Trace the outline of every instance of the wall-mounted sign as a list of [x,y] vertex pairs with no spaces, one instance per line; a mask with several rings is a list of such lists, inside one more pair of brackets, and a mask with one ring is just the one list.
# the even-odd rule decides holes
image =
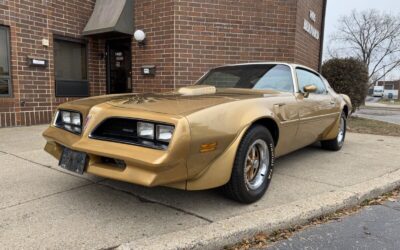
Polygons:
[[142,66],[142,73],[143,75],[154,76],[156,73],[156,66],[154,65],[146,65]]
[[47,67],[48,63],[48,60],[44,59],[40,59],[28,57],[28,64],[29,66],[42,67]]
[[[314,38],[317,40],[321,39],[320,38],[320,32],[306,19],[304,19],[304,24],[303,29],[308,33]],[[315,12],[311,10],[309,12],[309,19],[313,22],[311,23],[315,23],[317,19],[317,16]]]
[[314,22],[316,22],[316,17],[317,19],[316,13],[314,11],[310,10],[309,15],[310,19]]
[[321,39],[320,38],[320,33],[309,21],[305,19],[304,22],[304,24],[303,29],[313,37],[317,40]]

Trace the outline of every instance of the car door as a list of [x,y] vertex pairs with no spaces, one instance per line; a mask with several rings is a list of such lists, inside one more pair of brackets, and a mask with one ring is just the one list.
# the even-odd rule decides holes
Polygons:
[[272,103],[272,112],[273,112],[277,122],[279,122],[281,135],[279,139],[278,145],[276,145],[276,156],[278,156],[286,154],[297,149],[295,143],[293,143],[297,133],[299,117],[298,116],[298,107],[295,95],[295,83],[293,77],[292,70],[290,66],[282,64],[271,65],[267,73],[259,79],[253,88],[260,90],[275,90],[281,93],[278,95],[266,95],[268,102],[268,108]]
[[[339,108],[335,99],[327,89],[327,87],[320,75],[306,68],[296,67],[295,72],[296,74],[299,91],[296,95],[298,105],[299,117],[299,125],[296,140],[300,146],[305,146],[319,140],[324,132],[333,125],[338,117]],[[316,89],[315,93],[304,93],[304,87],[308,85],[314,85]]]

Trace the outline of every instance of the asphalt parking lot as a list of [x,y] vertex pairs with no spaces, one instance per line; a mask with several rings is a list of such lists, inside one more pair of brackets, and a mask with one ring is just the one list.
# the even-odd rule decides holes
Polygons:
[[314,145],[279,159],[270,188],[263,200],[251,205],[242,205],[226,199],[215,190],[196,192],[187,192],[165,188],[146,188],[87,175],[79,176],[69,173],[57,167],[57,161],[43,152],[44,140],[40,135],[46,126],[27,127],[0,129],[0,235],[1,249],[101,249],[114,247],[127,242],[150,239],[173,232],[182,232],[194,227],[202,227],[240,215],[252,213],[263,209],[277,207],[321,194],[345,189],[350,186],[365,182],[400,169],[400,156],[399,152],[400,138],[357,134],[348,134],[346,145],[341,152],[327,152]]
[[264,248],[271,250],[311,249],[374,249],[379,250],[383,249],[392,250],[399,250],[400,242],[399,234],[400,230],[400,200],[388,201],[381,205],[377,206],[369,206],[362,209],[357,213],[347,217],[340,218],[335,221],[309,228],[296,234],[289,239],[278,242],[274,245]]

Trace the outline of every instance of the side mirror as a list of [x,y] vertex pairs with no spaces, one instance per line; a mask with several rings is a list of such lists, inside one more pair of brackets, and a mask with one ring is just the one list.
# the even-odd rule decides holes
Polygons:
[[308,97],[310,93],[313,93],[317,91],[317,87],[314,85],[307,85],[305,86],[304,86],[303,90],[305,98],[306,97]]

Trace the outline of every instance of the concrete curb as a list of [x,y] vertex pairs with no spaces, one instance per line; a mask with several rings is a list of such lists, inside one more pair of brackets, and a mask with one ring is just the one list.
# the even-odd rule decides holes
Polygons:
[[307,199],[275,207],[244,214],[203,226],[198,226],[187,230],[174,232],[158,236],[144,238],[120,245],[117,250],[140,249],[221,249],[223,246],[235,243],[246,237],[253,235],[261,231],[266,232],[270,232],[296,225],[303,224],[313,218],[332,213],[338,210],[359,204],[365,200],[373,198],[390,191],[400,186],[400,169],[393,172],[371,180],[335,191],[314,196]]

